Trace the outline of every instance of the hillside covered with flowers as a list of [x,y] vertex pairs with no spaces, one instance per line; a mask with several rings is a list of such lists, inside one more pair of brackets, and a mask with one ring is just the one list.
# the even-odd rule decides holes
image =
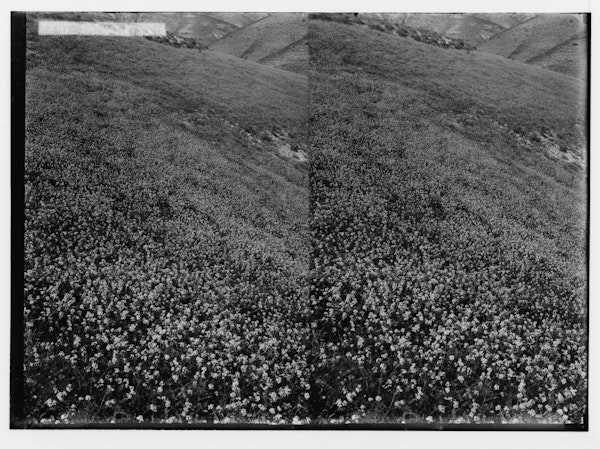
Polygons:
[[[533,130],[546,126],[563,136],[559,145],[585,155],[585,142],[567,134],[576,128],[585,90],[580,80],[521,65],[493,56],[435,47],[406,38],[391,38],[382,32],[329,21],[313,20],[311,24],[311,216],[312,248],[311,295],[316,336],[321,343],[315,356],[316,397],[326,398],[314,404],[319,415],[368,422],[499,422],[580,423],[585,413],[587,389],[586,326],[585,170],[575,163],[553,156],[543,141],[525,142],[510,131],[518,126]],[[477,119],[463,120],[477,110]]]
[[304,402],[309,388],[307,352],[311,330],[307,324],[309,235],[307,163],[282,156],[278,144],[297,152],[307,119],[307,78],[214,52],[170,47],[141,38],[39,37],[32,32],[28,39],[25,171],[25,405],[27,416],[33,423],[78,422],[182,422],[230,419],[275,420],[306,414]]
[[[24,245],[24,411],[21,426],[105,424],[231,423],[313,425],[382,423],[431,425],[487,423],[583,424],[587,416],[587,193],[586,86],[581,80],[477,51],[460,41],[364,19],[327,14],[295,21],[308,29],[298,45],[308,44],[311,64],[294,73],[208,48],[189,48],[141,38],[37,36],[31,19],[27,38]],[[241,36],[265,35],[247,27]]]

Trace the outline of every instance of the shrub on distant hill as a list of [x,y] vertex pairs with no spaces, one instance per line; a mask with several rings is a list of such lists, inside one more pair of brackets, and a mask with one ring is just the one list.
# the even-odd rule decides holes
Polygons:
[[151,36],[145,37],[149,40],[161,43],[167,45],[179,48],[186,48],[203,50],[208,48],[208,46],[204,45],[196,39],[192,38],[182,37],[170,32],[167,32],[166,36]]
[[429,30],[415,29],[402,24],[384,20],[369,16],[357,16],[350,14],[314,13],[309,16],[314,20],[333,21],[350,25],[361,25],[375,30],[394,35],[413,39],[417,41],[443,48],[465,50],[469,51],[477,49],[473,46],[468,44],[461,39],[454,39]]

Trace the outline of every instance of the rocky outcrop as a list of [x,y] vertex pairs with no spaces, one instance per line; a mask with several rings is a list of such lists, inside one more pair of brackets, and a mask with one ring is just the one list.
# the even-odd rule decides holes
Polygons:
[[461,39],[454,39],[431,31],[416,29],[397,23],[383,20],[367,16],[359,16],[352,14],[342,14],[316,13],[309,16],[313,19],[341,22],[347,24],[363,26],[390,34],[402,37],[407,37],[417,41],[442,48],[464,50],[470,51],[477,48],[468,44]]
[[147,37],[147,39],[167,45],[179,48],[185,48],[203,50],[209,47],[205,45],[199,41],[195,39],[191,38],[182,37],[175,34],[167,31],[166,36],[151,37]]

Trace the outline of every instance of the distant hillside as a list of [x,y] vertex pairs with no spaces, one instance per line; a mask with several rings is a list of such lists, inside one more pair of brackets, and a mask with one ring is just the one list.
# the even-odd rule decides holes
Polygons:
[[35,13],[30,15],[31,17],[46,18],[57,20],[113,21],[164,22],[168,31],[185,38],[191,38],[198,39],[203,45],[207,45],[238,29],[267,16],[267,13],[195,13],[191,12],[185,13],[152,13],[148,12],[138,13],[102,13],[86,12],[84,13]]
[[377,19],[383,24],[407,27],[425,32],[433,32],[457,40],[461,40],[477,49],[571,76],[582,78],[587,75],[587,52],[586,27],[583,16],[572,14],[492,13],[466,13],[446,14],[424,13],[366,13],[357,17],[370,20]]
[[586,77],[587,57],[587,48],[585,43],[586,33],[586,25],[583,21],[583,17],[573,14],[541,14],[498,34],[480,46],[480,50],[523,62],[581,78]]
[[237,30],[210,45],[211,49],[230,54],[246,59],[286,70],[306,74],[308,63],[306,14],[300,13],[276,13]]
[[469,15],[477,17],[499,25],[506,29],[516,26],[518,24],[534,17],[537,14],[531,13],[475,13],[473,14],[467,14]]
[[462,13],[369,13],[358,15],[365,17],[376,17],[386,21],[390,21],[413,28],[432,31],[454,39],[460,39],[473,46],[477,46],[499,33],[534,16],[534,14],[484,14]]
[[475,47],[467,43],[462,39],[455,39],[436,32],[429,29],[412,27],[398,22],[393,14],[363,14],[357,15],[349,13],[314,13],[309,16],[317,20],[337,22],[356,26],[365,27],[397,37],[405,37],[437,47],[459,49],[470,51],[475,49]]
[[252,13],[236,12],[209,12],[207,13],[197,13],[199,14],[203,14],[216,20],[220,20],[227,23],[231,24],[238,28],[241,28],[250,24],[251,23],[261,19],[262,18],[267,17],[270,13],[250,12]]
[[137,21],[164,21],[167,25],[168,30],[185,37],[195,38],[200,40],[204,45],[209,45],[213,42],[234,31],[268,15],[264,13],[141,13]]
[[533,65],[546,69],[566,74],[574,77],[585,78],[588,70],[588,39],[584,37],[580,38],[575,37],[543,53],[528,60],[527,63]]
[[471,14],[430,14],[404,13],[402,14],[392,14],[393,19],[398,21],[404,25],[419,29],[425,29],[457,39],[461,39],[473,46],[477,46],[486,40],[505,29],[505,27],[496,23]]

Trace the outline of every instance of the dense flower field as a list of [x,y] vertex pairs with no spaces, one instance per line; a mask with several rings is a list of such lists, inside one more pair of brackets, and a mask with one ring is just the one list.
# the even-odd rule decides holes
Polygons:
[[[545,157],[542,147],[492,124],[552,129],[571,149],[578,143],[573,124],[578,85],[531,68],[498,70],[499,60],[438,48],[361,27],[313,20],[310,26],[310,147],[306,149],[306,84],[296,75],[210,52],[188,52],[144,40],[30,39],[28,61],[25,172],[25,408],[29,422],[265,422],[274,423],[401,422],[515,422],[580,423],[587,413],[585,174],[580,167]],[[306,163],[284,158],[256,136],[282,136],[310,152],[310,183]]]
[[[585,251],[582,174],[545,159],[490,128],[484,138],[454,131],[443,123],[451,111],[443,110],[444,78],[437,79],[436,91],[426,91],[414,71],[406,78],[386,67],[401,67],[411,47],[410,40],[388,48],[368,30],[359,35],[348,27],[314,21],[311,37],[311,137],[314,149],[311,168],[311,227],[313,238],[311,298],[315,312],[316,335],[321,344],[315,359],[315,376],[320,415],[343,419],[436,422],[581,422],[586,406]],[[482,101],[467,91],[463,101]],[[444,49],[430,56],[443,62]]]
[[[61,63],[75,65],[70,56],[88,57],[87,42],[64,39],[38,43],[36,64],[28,71],[25,170],[25,345],[26,411],[29,419],[43,422],[172,421],[267,420],[278,422],[305,415],[310,388],[308,307],[308,204],[306,167],[252,145],[239,121],[253,122],[251,116],[221,115],[197,92],[185,99],[188,109],[176,111],[169,102],[180,97],[168,90],[181,88],[170,71],[162,75],[172,83],[153,92],[149,83],[133,83],[116,68],[101,70],[88,61],[76,70],[61,70]],[[125,42],[105,40],[92,48],[99,54],[128,50]],[[138,50],[154,52],[166,47],[140,39]],[[126,67],[140,78],[144,71],[143,61]],[[50,65],[48,53],[67,55]],[[299,110],[298,127],[302,126],[304,110]],[[99,57],[98,65],[112,63]]]

